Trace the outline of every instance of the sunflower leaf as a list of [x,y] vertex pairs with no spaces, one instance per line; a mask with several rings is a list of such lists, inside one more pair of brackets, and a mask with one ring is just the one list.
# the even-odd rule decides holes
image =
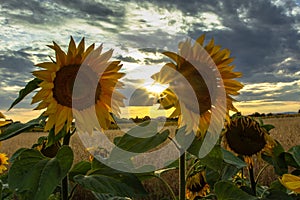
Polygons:
[[37,78],[32,79],[34,80],[29,81],[25,87],[19,91],[19,95],[11,105],[8,110],[10,110],[12,108],[21,101],[30,93],[36,89],[39,88],[39,84],[43,81]]
[[69,173],[69,177],[71,181],[74,181],[73,177],[79,174],[85,175],[90,169],[91,171],[91,163],[87,161],[80,161],[82,162],[77,163],[74,165]]
[[224,181],[220,181],[215,184],[214,189],[216,195],[218,200],[224,200],[243,199],[252,200],[256,200],[259,199],[255,197],[248,194],[240,189],[232,183],[230,182]]
[[23,200],[47,200],[48,198],[60,182],[67,174],[72,165],[73,161],[73,153],[70,147],[64,145],[57,153],[56,157],[50,159],[42,155],[39,151],[32,149],[27,149],[21,152],[15,160],[11,167],[9,171],[8,178],[8,182],[11,189],[15,190],[15,192],[21,195]]
[[248,165],[242,160],[229,151],[226,150],[222,148],[223,158],[224,156],[224,162],[228,163],[229,164],[233,165],[239,169],[243,168],[244,167]]
[[295,146],[288,150],[288,151],[292,156],[294,160],[297,164],[300,169],[300,145],[296,145],[298,146]]
[[272,156],[267,156],[269,155],[262,154],[262,158],[267,162],[273,166],[275,170],[276,174],[281,175],[288,172],[288,166],[286,162],[285,157],[286,151],[285,153],[284,149],[281,144],[277,141],[277,143],[273,150]]
[[266,132],[268,132],[276,127],[270,124],[265,124],[260,126],[268,131]]
[[82,186],[87,189],[100,194],[109,194],[114,196],[129,197],[137,196],[147,194],[137,176],[131,173],[122,172],[115,169],[109,167],[98,161],[94,159],[91,166],[91,170],[86,173],[86,175],[82,174],[79,174],[73,177],[74,181]]
[[45,121],[47,117],[43,116],[43,114],[41,114],[38,118],[31,120],[26,123],[15,122],[8,126],[0,135],[0,141],[2,141],[8,139],[17,135],[28,130],[29,129],[37,125],[39,125]]
[[223,160],[223,156],[222,151],[220,145],[215,145],[213,149],[203,158],[200,159],[200,163],[207,166],[208,167],[218,172],[220,172],[222,168]]

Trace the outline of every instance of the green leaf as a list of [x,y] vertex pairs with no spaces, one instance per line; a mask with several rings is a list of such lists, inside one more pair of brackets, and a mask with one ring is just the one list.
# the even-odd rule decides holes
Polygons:
[[[170,133],[168,129],[163,131],[162,133],[157,133],[157,131],[153,132],[156,129],[151,129],[145,128],[143,129],[136,127],[129,131],[120,138],[116,144],[118,147],[124,150],[136,153],[142,153],[152,149],[163,143],[168,137]],[[132,135],[140,136],[136,137]]]
[[74,181],[79,184],[85,188],[93,191],[99,193],[110,194],[114,196],[130,197],[147,194],[143,187],[139,179],[134,174],[123,172],[113,169],[94,159],[92,163],[92,169],[85,175],[80,174],[73,177]]
[[287,190],[280,182],[278,179],[274,181],[273,181],[270,186],[269,189],[270,190],[276,190],[284,192],[288,191]]
[[37,118],[32,120],[24,124],[19,122],[16,122],[8,126],[0,135],[0,141],[2,141],[8,139],[17,135],[21,133],[26,131],[31,128],[42,123],[46,120],[47,117],[42,114]]
[[284,154],[284,158],[286,162],[286,164],[295,168],[300,168],[300,167],[295,160],[292,154],[288,152],[285,152]]
[[281,175],[288,172],[288,168],[287,164],[285,160],[285,153],[284,149],[278,141],[276,145],[273,149],[273,152],[271,157],[266,155],[262,154],[262,158],[267,162],[273,166],[275,170],[276,174]]
[[39,84],[43,81],[37,78],[34,78],[34,79],[27,83],[27,84],[24,88],[19,91],[19,95],[11,105],[9,109],[7,110],[10,110],[12,108],[22,100],[30,93],[36,89],[39,88]]
[[236,166],[229,164],[227,164],[225,163],[223,167],[222,174],[222,180],[228,180],[232,178],[233,176],[237,174],[240,169],[239,170]]
[[265,200],[272,200],[276,199],[281,200],[293,200],[293,198],[286,193],[282,191],[276,190],[274,190],[270,189],[268,195],[267,194],[265,198],[262,199]]
[[74,177],[75,182],[76,182],[85,188],[92,191],[99,193],[110,194],[124,196],[133,196],[135,193],[133,188],[129,187],[126,183],[127,182],[122,182],[112,177],[106,175],[96,174],[94,175],[85,176],[83,175],[78,175]]
[[224,162],[225,162],[234,166],[238,168],[239,169],[240,169],[247,166],[247,164],[242,160],[238,157],[233,154],[232,152],[228,151],[223,148],[222,149],[223,156],[224,158]]
[[43,156],[39,151],[32,149],[28,149],[21,152],[12,165],[8,175],[8,181],[10,188],[14,190],[21,195],[23,199],[27,200],[47,200],[50,195],[61,181],[67,174],[72,165],[73,159],[73,153],[70,147],[66,146],[62,146],[60,150],[58,151],[57,156],[51,159]]
[[66,125],[64,125],[64,129],[63,127],[59,132],[60,133],[55,134],[55,128],[53,128],[49,131],[48,138],[47,137],[48,141],[46,147],[50,147],[52,145],[56,143],[61,139],[67,134],[66,127]]
[[99,200],[131,200],[130,198],[124,197],[116,196],[109,194],[102,194],[94,192],[93,191],[94,196]]
[[270,124],[266,124],[261,126],[262,127],[268,131],[269,132],[271,130],[275,128],[276,127]]
[[234,200],[239,199],[252,200],[256,200],[259,199],[255,197],[250,195],[243,191],[233,184],[234,183],[224,181],[220,181],[215,184],[214,189],[216,195],[218,200]]
[[210,168],[216,171],[220,171],[222,168],[223,160],[223,156],[222,151],[220,145],[215,145],[213,149],[209,152],[210,153],[203,158],[199,160],[202,165],[205,165]]
[[73,180],[74,182],[73,177],[79,174],[84,175],[86,175],[89,170],[91,170],[91,163],[87,161],[82,161],[80,162],[75,164],[72,168],[69,173],[69,178],[72,182]]
[[289,154],[290,152],[295,162],[297,163],[298,167],[300,167],[300,145],[296,145],[298,146],[295,146],[288,150]]

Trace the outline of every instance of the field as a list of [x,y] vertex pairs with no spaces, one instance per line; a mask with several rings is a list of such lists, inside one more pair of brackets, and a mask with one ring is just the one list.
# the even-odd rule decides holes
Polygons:
[[[271,132],[271,136],[279,141],[283,146],[286,151],[291,147],[299,144],[300,134],[300,117],[285,117],[283,118],[267,118],[263,120],[265,124],[271,124],[276,127]],[[18,148],[25,147],[30,148],[37,140],[41,136],[47,133],[33,132],[27,132],[29,133],[24,133],[15,137],[5,141],[1,143],[0,151],[5,153],[11,156]],[[167,190],[163,184],[158,180],[152,180],[144,182],[145,186],[150,193],[153,194],[151,197],[147,198],[152,200],[159,199],[166,197]],[[75,157],[75,162],[78,162],[80,160],[85,160],[89,158],[89,153],[85,149],[77,135],[75,135],[71,141],[71,145],[73,149]],[[178,191],[178,172],[175,170],[167,173],[163,176],[167,182],[172,183],[172,187],[174,191]],[[277,178],[274,173],[272,167],[268,167],[264,173],[260,178],[259,183],[264,184],[269,184],[273,180]],[[117,130],[111,130],[106,132],[111,140],[116,136],[120,135],[122,133]],[[83,199],[83,192],[81,192],[79,199]],[[169,128],[174,131],[175,130],[174,126]]]

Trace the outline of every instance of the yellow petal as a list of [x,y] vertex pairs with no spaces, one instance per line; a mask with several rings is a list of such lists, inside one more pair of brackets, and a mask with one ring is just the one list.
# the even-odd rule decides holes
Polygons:
[[51,62],[44,62],[42,63],[36,64],[36,66],[46,69],[49,71],[54,72],[58,71],[59,67],[60,66],[55,63]]
[[38,71],[34,71],[32,74],[38,78],[45,81],[51,82],[52,80],[51,72],[50,72],[47,70],[42,70]]
[[78,54],[80,55],[83,54],[83,53],[85,49],[85,38],[83,37],[78,46],[77,53]]
[[205,34],[202,35],[195,41],[202,46],[203,46],[203,43],[205,39]]
[[38,91],[32,99],[31,105],[32,104],[33,104],[42,100],[43,100],[49,96],[51,92],[51,90],[44,89],[40,89],[42,90]]
[[293,191],[297,193],[300,193],[300,177],[290,174],[284,174],[281,179],[279,179],[282,184],[283,185],[288,189]]

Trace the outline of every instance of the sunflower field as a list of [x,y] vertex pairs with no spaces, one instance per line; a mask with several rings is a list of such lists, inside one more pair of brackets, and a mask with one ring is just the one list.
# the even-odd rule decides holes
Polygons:
[[[222,48],[212,40],[205,42],[205,35],[201,35],[196,41],[186,40],[178,43],[178,52],[166,51],[162,53],[168,60],[158,73],[151,76],[154,81],[168,86],[160,95],[157,102],[165,110],[173,109],[170,118],[178,118],[175,132],[171,133],[169,125],[159,129],[159,123],[150,119],[131,128],[122,135],[114,137],[112,142],[106,139],[105,133],[112,125],[117,126],[116,118],[120,116],[120,107],[124,107],[125,96],[119,91],[124,85],[122,79],[125,75],[121,61],[112,60],[113,50],[103,51],[103,45],[96,47],[94,43],[86,48],[84,37],[77,46],[72,36],[66,52],[55,42],[49,46],[54,52],[55,57],[50,57],[50,61],[36,64],[39,70],[32,72],[34,79],[28,82],[11,105],[10,110],[30,93],[34,93],[31,103],[36,105],[35,110],[43,110],[42,115],[25,123],[16,122],[10,123],[0,121],[0,138],[2,142],[18,135],[23,134],[34,127],[41,127],[48,135],[40,137],[30,148],[18,148],[9,159],[5,153],[0,153],[0,199],[45,200],[60,199],[64,200],[78,199],[78,189],[90,193],[89,197],[79,199],[98,199],[102,200],[131,199],[141,200],[150,199],[151,193],[145,187],[145,181],[155,178],[163,184],[168,191],[164,199],[180,200],[215,199],[221,200],[240,199],[251,200],[260,199],[264,200],[279,199],[287,200],[300,199],[300,145],[294,146],[287,150],[269,133],[275,127],[270,124],[264,124],[261,119],[241,115],[233,104],[243,85],[236,79],[242,76],[242,73],[234,71],[233,59],[230,55],[230,50]],[[74,162],[74,148],[69,143],[75,135],[79,137],[90,154],[90,158]],[[259,181],[267,166],[272,166],[279,178],[268,185],[263,185]],[[177,191],[164,179],[164,174],[177,169],[179,186]],[[6,117],[0,112],[1,119]],[[265,164],[258,166],[258,161]],[[229,111],[236,113],[230,116]]]

